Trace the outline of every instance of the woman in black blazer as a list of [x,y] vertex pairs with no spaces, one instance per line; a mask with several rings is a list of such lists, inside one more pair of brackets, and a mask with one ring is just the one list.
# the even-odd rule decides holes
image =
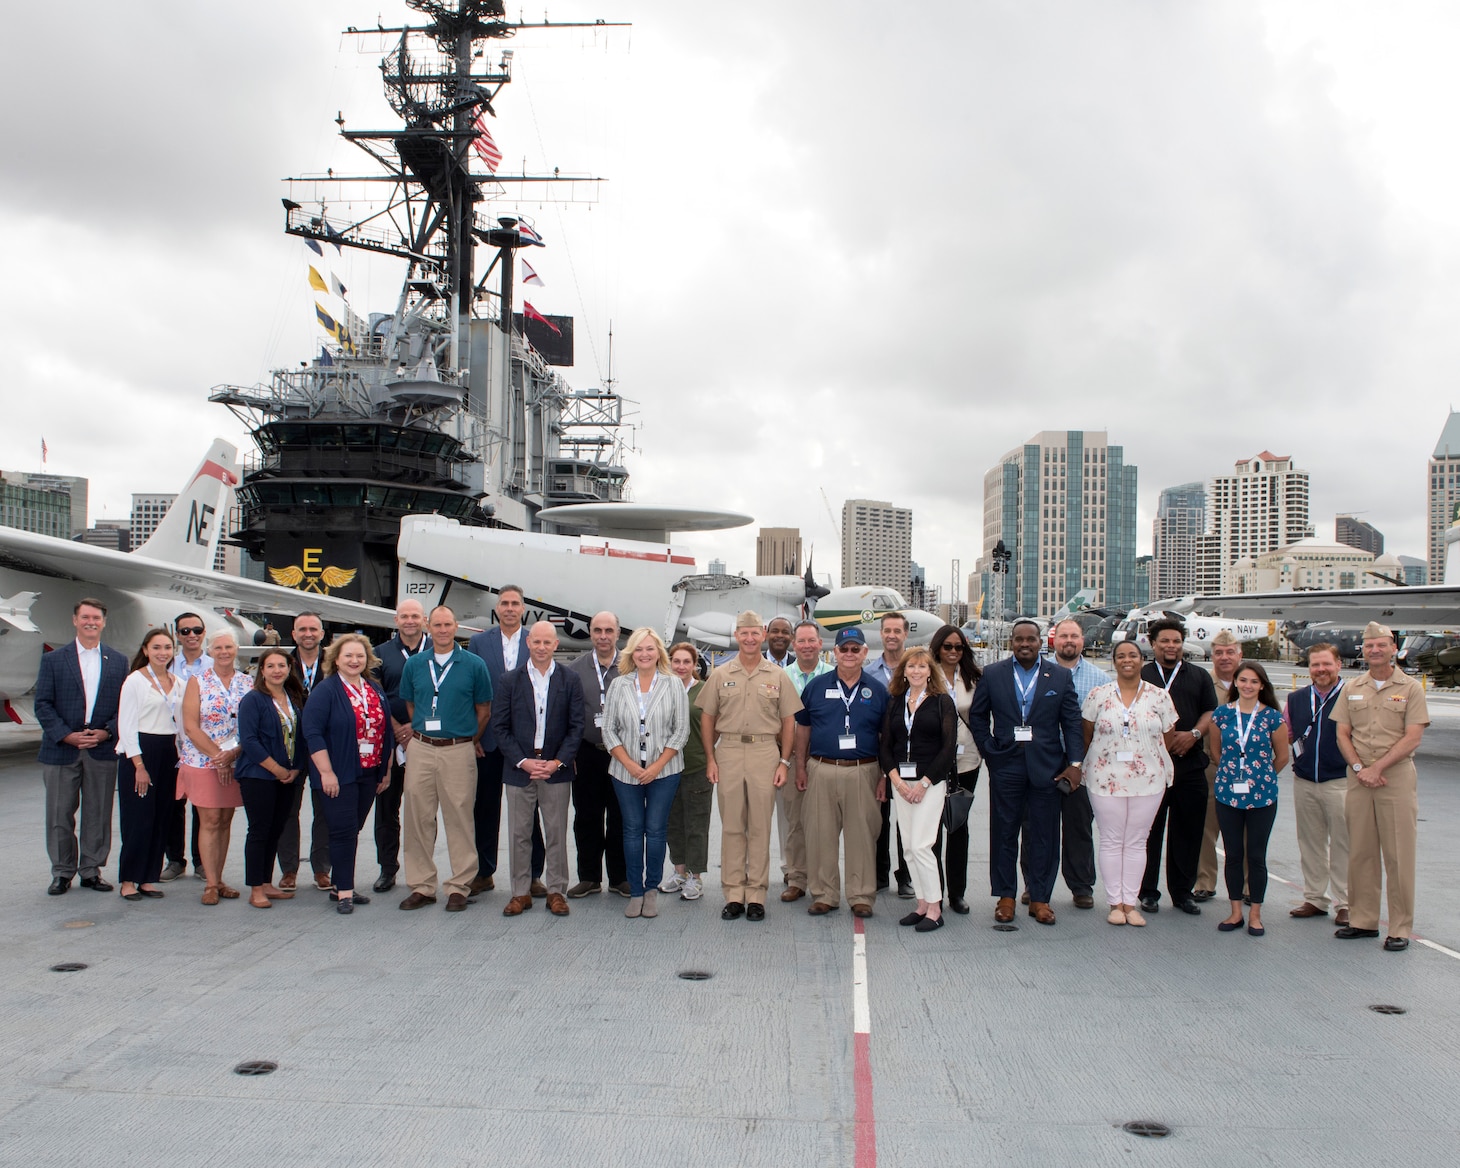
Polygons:
[[303,735],[308,752],[311,785],[325,795],[322,804],[329,829],[330,871],[337,890],[331,894],[340,914],[352,914],[355,904],[369,904],[369,897],[354,892],[354,875],[359,833],[372,808],[374,796],[390,784],[390,760],[396,746],[387,701],[383,691],[366,675],[380,664],[368,640],[357,633],[338,636],[324,653],[325,679],[311,690],[303,715]]
[[300,716],[306,694],[299,679],[291,673],[289,655],[282,648],[270,647],[258,658],[253,689],[242,697],[237,712],[241,755],[234,769],[249,823],[245,842],[246,883],[251,887],[249,903],[256,908],[270,908],[273,900],[294,898],[294,892],[281,890],[273,884],[274,863],[279,841],[291,810],[290,785],[298,781],[305,767],[304,741],[300,729]]
[[898,824],[917,901],[916,909],[899,922],[926,933],[942,926],[942,890],[935,850],[947,788],[946,780],[953,771],[957,754],[957,714],[954,700],[948,693],[943,673],[925,647],[909,650],[894,672],[889,689],[892,699],[885,710],[879,762],[894,792]]

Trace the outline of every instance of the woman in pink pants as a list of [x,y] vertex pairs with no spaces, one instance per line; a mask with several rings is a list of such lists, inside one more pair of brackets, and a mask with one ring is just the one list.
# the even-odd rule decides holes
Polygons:
[[1117,644],[1114,653],[1116,681],[1092,689],[1081,708],[1086,748],[1084,771],[1099,836],[1099,868],[1110,906],[1108,920],[1111,925],[1146,925],[1146,921],[1136,906],[1146,859],[1147,838],[1167,787],[1171,785],[1174,771],[1166,743],[1178,717],[1166,691],[1141,680],[1142,656],[1138,646],[1128,641]]

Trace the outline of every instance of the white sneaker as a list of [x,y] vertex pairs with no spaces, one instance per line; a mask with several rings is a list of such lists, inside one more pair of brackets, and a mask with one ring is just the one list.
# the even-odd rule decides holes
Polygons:
[[703,894],[702,882],[698,876],[692,873],[685,876],[680,897],[684,901],[692,901],[700,899]]
[[680,892],[686,884],[686,877],[675,870],[671,869],[658,887],[658,891],[671,895]]

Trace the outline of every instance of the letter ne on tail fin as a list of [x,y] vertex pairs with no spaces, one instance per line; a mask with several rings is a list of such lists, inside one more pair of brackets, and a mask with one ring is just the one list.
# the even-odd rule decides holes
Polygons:
[[234,489],[240,482],[236,446],[218,437],[153,533],[134,553],[140,556],[195,570],[211,570],[218,542],[230,508]]

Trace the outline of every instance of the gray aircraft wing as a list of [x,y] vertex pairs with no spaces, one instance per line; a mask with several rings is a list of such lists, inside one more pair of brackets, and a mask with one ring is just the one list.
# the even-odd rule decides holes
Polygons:
[[1216,613],[1235,619],[1331,621],[1345,626],[1359,628],[1374,619],[1398,631],[1438,631],[1460,628],[1460,587],[1447,584],[1409,587],[1320,591],[1289,591],[1194,597],[1190,609],[1200,613]]

